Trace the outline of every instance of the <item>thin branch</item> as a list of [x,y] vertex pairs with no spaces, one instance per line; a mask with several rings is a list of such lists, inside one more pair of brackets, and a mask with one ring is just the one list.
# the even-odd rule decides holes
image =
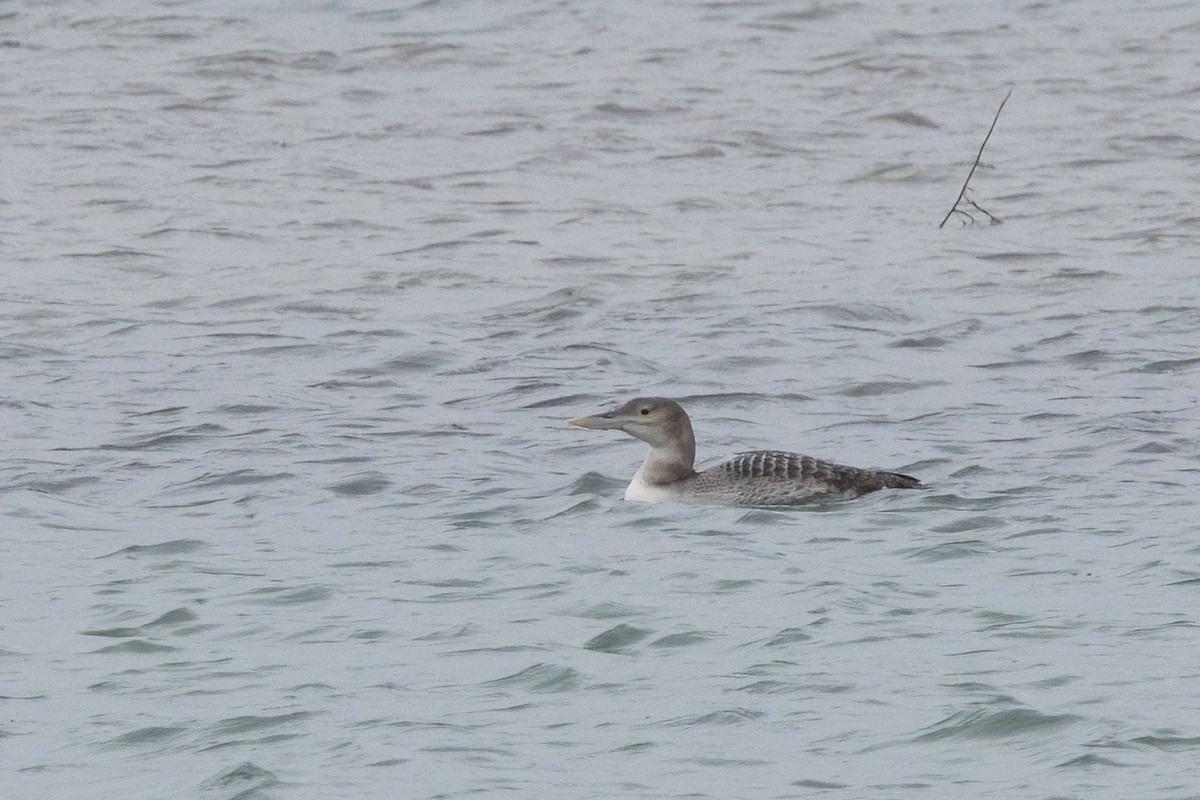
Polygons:
[[[979,164],[985,147],[996,125],[1001,112],[1012,93],[1011,88],[1000,104],[989,129],[980,147],[973,164],[951,209],[942,220],[938,227],[943,227],[962,201],[972,177]],[[996,222],[996,218],[988,214],[989,218]],[[984,209],[972,203],[977,208],[981,211]]]
[[979,205],[973,200],[968,198],[968,203],[982,213],[988,217],[992,224],[998,224],[1002,221]]

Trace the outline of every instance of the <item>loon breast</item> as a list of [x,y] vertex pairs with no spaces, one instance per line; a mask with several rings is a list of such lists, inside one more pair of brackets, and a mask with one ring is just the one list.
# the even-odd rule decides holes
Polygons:
[[630,502],[646,502],[650,503],[673,502],[687,502],[687,496],[686,492],[681,493],[680,482],[661,484],[653,484],[646,481],[640,468],[627,487],[624,496],[624,500]]

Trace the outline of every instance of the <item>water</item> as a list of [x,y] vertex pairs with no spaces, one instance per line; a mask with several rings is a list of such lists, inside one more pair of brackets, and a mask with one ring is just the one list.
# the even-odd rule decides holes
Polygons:
[[[1190,4],[1082,4],[1060,0],[971,13],[934,4],[471,3],[9,3],[0,14],[5,181],[0,192],[3,552],[0,570],[0,748],[6,797],[740,797],[1200,798],[1196,508],[1199,292],[1196,283],[1197,19]],[[746,448],[776,447],[916,473],[935,487],[789,511],[642,506],[619,500],[644,446],[624,437],[568,428],[563,420],[648,392],[679,397],[694,415],[702,462]],[[975,198],[1004,224],[938,227],[1007,89],[1014,89],[973,182]]]

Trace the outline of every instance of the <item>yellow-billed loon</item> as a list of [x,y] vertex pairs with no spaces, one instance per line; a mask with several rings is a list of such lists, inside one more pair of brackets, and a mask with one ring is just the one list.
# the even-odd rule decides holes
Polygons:
[[824,495],[854,497],[885,488],[927,488],[916,478],[895,472],[854,468],[795,453],[776,451],[754,451],[737,454],[730,460],[697,473],[694,468],[695,440],[689,417],[679,403],[665,397],[636,398],[610,411],[567,420],[571,424],[590,429],[620,430],[650,444],[651,450],[629,484],[624,497],[626,501],[699,503],[754,506],[792,505]]

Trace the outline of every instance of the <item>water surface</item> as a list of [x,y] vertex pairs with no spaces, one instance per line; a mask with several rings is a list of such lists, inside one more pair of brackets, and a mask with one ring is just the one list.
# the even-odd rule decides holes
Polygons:
[[[213,3],[14,4],[1,13],[6,180],[0,190],[2,501],[0,753],[10,797],[795,797],[1196,798],[1200,779],[1196,508],[1200,295],[1196,287],[1197,18],[1188,4],[1013,4],[982,13],[929,4],[668,3]],[[702,461],[765,446],[915,473],[934,487],[788,511],[634,505],[619,500],[644,446],[623,436],[570,429],[563,420],[640,394],[673,395],[693,413]],[[1014,90],[973,181],[975,199],[1004,223],[938,227],[1003,96]]]

